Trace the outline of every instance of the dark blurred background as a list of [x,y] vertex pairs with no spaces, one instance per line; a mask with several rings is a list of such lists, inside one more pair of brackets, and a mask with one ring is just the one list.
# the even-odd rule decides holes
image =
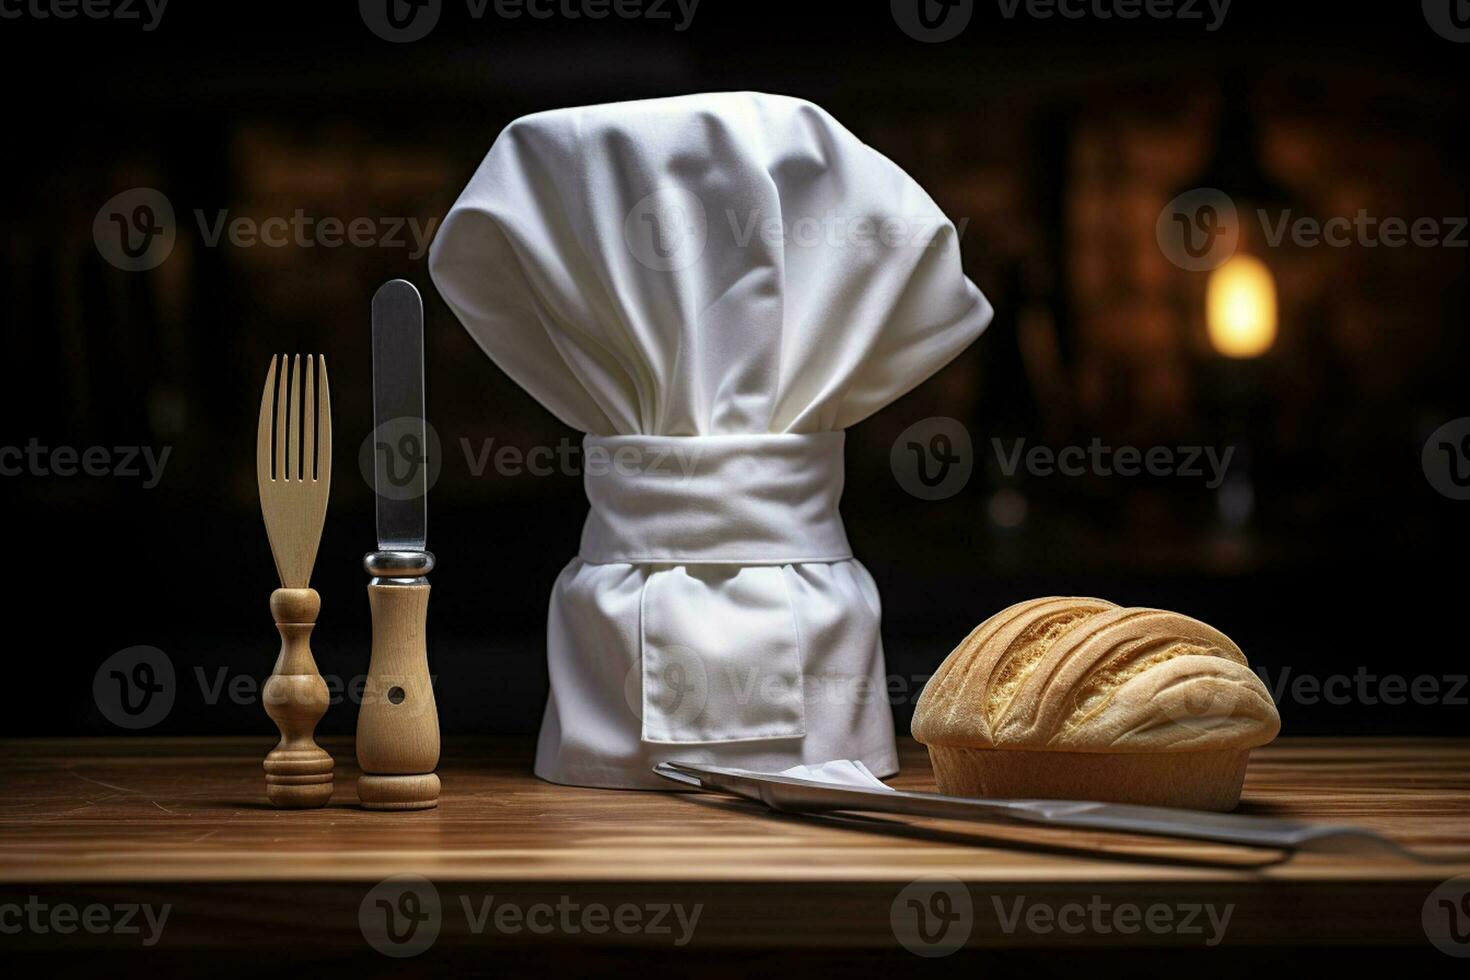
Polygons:
[[[123,649],[155,647],[175,673],[172,709],[146,733],[273,733],[255,694],[279,647],[266,601],[277,583],[257,504],[252,452],[260,389],[273,352],[323,352],[332,372],[336,445],[332,503],[313,581],[325,603],[313,643],[323,674],[346,683],[366,672],[369,629],[361,556],[375,545],[371,495],[356,456],[371,427],[369,297],[389,277],[412,279],[426,296],[429,416],[442,441],[442,473],[430,496],[429,545],[436,555],[429,650],[446,732],[530,732],[545,698],[544,615],[552,580],[576,551],[585,504],[578,477],[476,474],[464,451],[578,440],[484,358],[434,291],[412,230],[443,216],[502,127],[520,114],[557,107],[714,90],[753,89],[810,98],[914,176],[963,229],[964,265],[998,310],[989,332],[933,380],[849,432],[844,513],[855,549],[883,591],[885,643],[901,732],[925,677],[975,624],[1012,601],[1059,592],[1179,609],[1234,636],[1278,695],[1286,734],[1465,733],[1470,713],[1463,614],[1470,458],[1467,384],[1467,105],[1464,3],[1233,2],[1221,20],[1201,1],[1174,18],[1062,17],[981,1],[958,36],[930,44],[906,31],[900,4],[701,0],[690,19],[670,0],[639,18],[503,17],[448,0],[431,32],[410,44],[384,40],[355,3],[173,3],[158,18],[138,2],[139,20],[39,17],[34,6],[7,7],[0,31],[7,123],[0,273],[8,326],[1,447],[75,448],[170,450],[161,478],[46,474],[11,455],[0,487],[15,559],[6,594],[12,699],[0,725],[5,735],[122,733],[93,692],[98,668]],[[1232,452],[1222,480],[1203,458],[1197,474],[1121,476],[1092,465],[1080,476],[1006,465],[1019,439],[1027,449],[1101,446]],[[900,433],[935,416],[957,419],[971,439],[971,479],[939,501],[908,494],[890,456]],[[1169,243],[1172,198],[1208,186],[1226,194],[1241,213],[1239,248],[1218,273],[1196,270]],[[153,269],[125,271],[105,243],[108,201],[139,187],[159,192],[174,210],[174,245]],[[370,220],[376,244],[244,246],[210,238],[219,220],[289,218]],[[1270,239],[1276,221],[1359,216],[1381,223],[1332,244]],[[349,701],[329,711],[322,732],[351,732],[357,711]],[[1388,218],[1420,229],[1419,241],[1386,242]],[[1206,236],[1211,213],[1185,215]]]

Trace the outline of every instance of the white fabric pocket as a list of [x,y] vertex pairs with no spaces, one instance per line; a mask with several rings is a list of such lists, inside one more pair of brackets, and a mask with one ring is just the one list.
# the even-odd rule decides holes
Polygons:
[[701,743],[801,737],[805,734],[802,644],[784,566],[680,566],[652,571],[644,588],[641,617],[642,740],[657,743]]

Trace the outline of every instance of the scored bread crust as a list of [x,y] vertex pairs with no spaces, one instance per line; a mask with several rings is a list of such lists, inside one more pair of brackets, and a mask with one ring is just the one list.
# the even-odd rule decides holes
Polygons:
[[1080,753],[1142,753],[1244,750],[1270,742],[1280,730],[1279,715],[1263,683],[1249,667],[1244,654],[1226,635],[1198,620],[1158,609],[1126,608],[1093,598],[1051,597],[1012,605],[981,624],[951,653],[923,689],[911,728],[916,741],[933,746]]

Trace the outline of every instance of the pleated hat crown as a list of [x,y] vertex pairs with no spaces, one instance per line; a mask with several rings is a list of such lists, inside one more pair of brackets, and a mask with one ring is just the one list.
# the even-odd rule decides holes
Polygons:
[[502,132],[440,228],[429,257],[433,281],[463,324],[496,363],[568,425],[593,434],[705,435],[815,432],[846,428],[892,401],[942,367],[977,336],[991,318],[990,304],[961,271],[957,229],[912,178],[813,104],[789,97],[729,92],[550,111],[517,119]]

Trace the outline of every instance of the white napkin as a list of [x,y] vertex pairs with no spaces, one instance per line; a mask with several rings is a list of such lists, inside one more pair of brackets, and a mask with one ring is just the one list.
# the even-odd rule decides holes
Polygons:
[[799,765],[783,771],[778,775],[859,788],[893,792],[894,790],[880,780],[859,760],[835,760],[814,765]]
[[585,480],[591,505],[579,552],[553,586],[548,621],[549,694],[534,771],[555,783],[666,789],[650,769],[662,757],[768,771],[848,757],[885,776],[898,769],[879,633],[880,601],[872,578],[852,556],[836,505],[842,493],[844,430],[904,394],[961,352],[990,321],[991,306],[961,271],[956,229],[912,179],[815,105],[786,97],[734,92],[552,111],[518,119],[503,132],[444,221],[429,253],[432,277],[445,300],[489,356],[563,422],[585,432]]

